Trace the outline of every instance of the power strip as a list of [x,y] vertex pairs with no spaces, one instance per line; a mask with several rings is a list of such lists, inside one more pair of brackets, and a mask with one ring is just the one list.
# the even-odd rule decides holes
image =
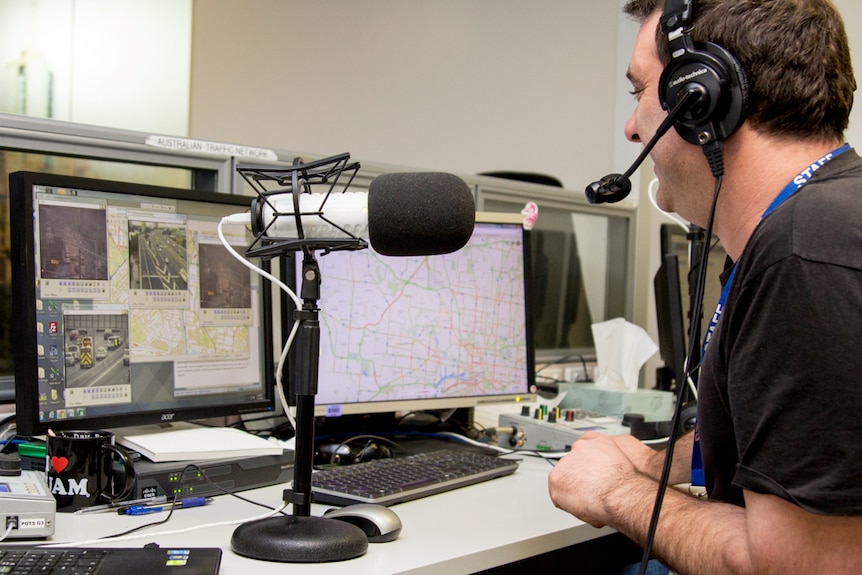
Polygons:
[[622,425],[619,419],[581,409],[557,410],[546,411],[539,409],[533,415],[503,414],[499,415],[498,445],[505,448],[547,452],[559,452],[568,451],[573,443],[587,431],[594,431],[611,435],[620,435],[629,434],[629,428]]

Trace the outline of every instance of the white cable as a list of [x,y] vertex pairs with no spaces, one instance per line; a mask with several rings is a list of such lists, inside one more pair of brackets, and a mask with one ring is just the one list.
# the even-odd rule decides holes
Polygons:
[[[17,435],[17,425],[13,420],[0,435],[0,442],[5,442],[13,438]],[[1,425],[6,425],[6,423],[14,418],[14,412],[11,418],[9,418],[0,424]]]
[[196,525],[191,527],[173,530],[156,532],[150,532],[145,530],[124,536],[120,537],[106,537],[84,541],[61,543],[55,543],[44,545],[39,545],[40,548],[71,547],[79,547],[107,542],[128,541],[144,538],[150,538],[187,533],[200,529],[241,524],[266,519],[274,516],[280,513],[287,507],[288,503],[284,502],[279,508],[269,511],[265,514],[240,520],[231,520],[200,525]]
[[688,386],[693,397],[694,401],[697,401],[697,389],[691,376],[689,365],[689,358],[686,358],[684,365],[684,373],[688,375],[686,375],[686,383]]
[[[230,254],[250,270],[275,284],[291,298],[298,309],[302,308],[302,302],[295,292],[276,277],[248,261],[237,252],[228,242],[223,233],[223,224],[247,224],[249,221],[247,213],[227,215],[219,222],[217,230],[220,241]],[[276,389],[286,416],[292,427],[296,430],[296,422],[285,395],[282,383],[283,371],[287,356],[299,326],[299,320],[296,320],[293,325],[278,361],[276,373]]]
[[656,200],[658,179],[654,178],[650,183],[648,187],[648,197],[652,205],[657,211],[671,219],[680,226],[687,232],[689,232],[689,223],[687,222],[676,214],[671,212],[666,212],[659,207]]
[[525,455],[535,456],[546,459],[558,459],[566,455],[568,452],[543,452],[527,450],[518,451],[503,447],[474,440],[462,435],[452,432],[440,432],[439,435],[448,436],[452,437],[459,441],[476,446],[490,449],[498,452],[504,455]]
[[1,537],[0,535],[0,542],[1,542],[7,538],[11,533],[13,529],[13,524],[9,523],[5,532]]
[[439,435],[452,437],[458,441],[477,446],[489,448],[499,452],[507,454],[512,452],[512,450],[474,440],[463,435],[452,432],[440,432]]
[[[654,178],[650,183],[648,187],[648,197],[653,207],[658,211],[672,220],[681,227],[682,227],[687,234],[690,230],[689,223],[674,213],[663,211],[658,205],[656,200],[658,179]],[[695,400],[697,400],[697,391],[691,376],[686,376],[686,382]],[[685,373],[688,373],[687,359],[686,364]]]
[[687,378],[687,383],[692,394],[693,399],[697,402],[697,389],[690,375]]

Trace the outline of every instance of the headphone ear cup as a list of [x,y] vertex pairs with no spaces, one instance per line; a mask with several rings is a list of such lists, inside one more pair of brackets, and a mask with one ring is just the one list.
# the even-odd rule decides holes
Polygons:
[[736,58],[722,47],[711,43],[702,43],[696,49],[686,48],[666,66],[660,79],[660,101],[664,109],[671,110],[686,93],[693,90],[700,93],[700,99],[673,125],[682,138],[695,145],[703,145],[715,140],[724,141],[743,123],[747,110],[749,89],[746,75]]
[[385,445],[372,442],[363,447],[354,457],[356,463],[369,461],[375,459],[384,459],[391,458],[392,456],[391,450]]

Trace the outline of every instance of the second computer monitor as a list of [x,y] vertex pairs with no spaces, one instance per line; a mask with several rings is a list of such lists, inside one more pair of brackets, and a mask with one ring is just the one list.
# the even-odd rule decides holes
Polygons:
[[451,254],[416,257],[384,257],[370,249],[357,252],[333,252],[318,258],[321,269],[319,383],[316,398],[316,414],[330,417],[361,413],[413,411],[475,406],[482,403],[528,401],[534,399],[534,365],[529,308],[529,234],[516,214],[478,214],[473,235],[465,247]]

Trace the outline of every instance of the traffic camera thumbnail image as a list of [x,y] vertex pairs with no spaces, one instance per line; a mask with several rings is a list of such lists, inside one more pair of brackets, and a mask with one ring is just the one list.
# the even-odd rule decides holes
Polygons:
[[39,228],[41,277],[47,279],[108,280],[106,210],[51,204],[39,204]]

